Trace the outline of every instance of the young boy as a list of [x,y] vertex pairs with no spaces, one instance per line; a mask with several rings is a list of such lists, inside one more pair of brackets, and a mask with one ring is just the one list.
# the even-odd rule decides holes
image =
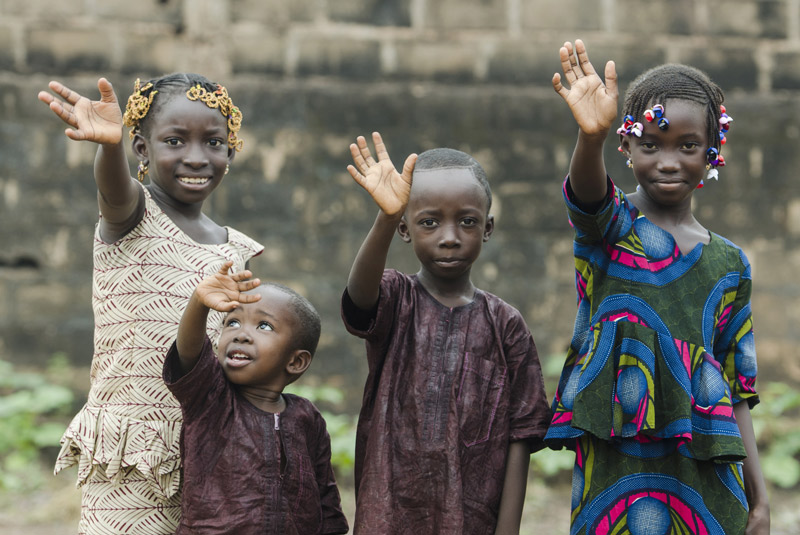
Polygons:
[[[366,340],[369,371],[358,426],[356,445],[356,512],[354,534],[455,534],[518,533],[525,492],[530,453],[542,448],[551,413],[545,394],[539,361],[532,337],[520,313],[497,297],[473,287],[469,271],[492,232],[491,192],[482,167],[468,154],[450,149],[437,149],[407,158],[401,175],[395,169],[378,132],[373,134],[378,161],[374,160],[363,137],[349,147],[356,166],[347,166],[351,175],[374,199],[381,210],[355,259],[342,300],[342,317],[349,332]],[[409,276],[384,267],[394,231],[413,248],[421,266],[417,274]]]
[[[273,283],[263,285],[246,270],[229,276],[230,261],[216,274],[202,281],[193,293],[181,319],[177,339],[166,356],[163,375],[165,383],[180,402],[184,418],[181,446],[184,476],[182,517],[177,534],[342,534],[348,531],[330,461],[330,441],[322,416],[308,400],[282,392],[285,386],[300,377],[310,364],[320,336],[320,318],[310,302],[292,290]],[[227,312],[218,343],[218,356],[205,333],[209,309]]]

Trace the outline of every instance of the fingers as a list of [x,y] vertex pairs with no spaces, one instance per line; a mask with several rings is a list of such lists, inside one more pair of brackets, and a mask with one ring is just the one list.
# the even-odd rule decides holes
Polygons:
[[559,73],[555,73],[552,79],[552,84],[554,89],[562,98],[566,99],[569,92],[561,83],[561,77]]
[[605,79],[605,83],[608,94],[616,99],[618,95],[618,77],[615,68],[615,63],[613,60],[609,60],[606,64],[604,74]]
[[410,183],[412,179],[413,172],[418,156],[417,154],[413,153],[408,156],[403,166],[403,170],[402,174],[405,179]]
[[572,56],[572,48],[571,43],[567,42],[559,49],[559,56],[563,73],[567,81],[571,86],[577,78],[577,75],[574,70],[571,58]]
[[48,85],[51,90],[63,98],[67,102],[72,105],[78,102],[81,97],[80,93],[73,91],[59,82],[55,81],[51,81]]
[[380,134],[377,132],[373,132],[372,136],[373,138],[373,142],[375,146],[376,154],[378,161],[386,160],[390,159],[385,145]]
[[367,168],[375,164],[375,161],[372,156],[367,144],[366,139],[362,136],[357,137],[357,144],[360,155],[366,166],[365,168],[362,168],[362,172]]
[[577,39],[575,43],[575,47],[577,58],[577,63],[580,68],[578,70],[584,75],[594,75],[596,73],[589,59],[585,45],[581,39]]
[[227,275],[230,269],[233,265],[233,261],[225,261],[218,271],[218,274],[225,275]]
[[[349,166],[348,165],[348,169],[352,167],[362,174],[366,173],[368,166],[362,154],[360,147],[355,143],[349,145],[351,156],[353,159],[355,166]],[[361,143],[363,141],[364,145],[366,142],[362,136],[357,137],[357,143]]]

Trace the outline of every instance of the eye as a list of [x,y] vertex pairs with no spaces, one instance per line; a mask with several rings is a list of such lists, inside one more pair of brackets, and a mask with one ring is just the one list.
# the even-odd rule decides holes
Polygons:
[[274,331],[274,329],[272,325],[266,321],[261,321],[258,325],[257,329],[261,330],[270,331]]
[[696,149],[701,145],[697,142],[693,141],[689,141],[682,144],[681,148],[685,150],[692,150]]
[[466,217],[461,221],[461,225],[470,227],[474,226],[478,224],[478,219],[473,217]]
[[656,144],[650,141],[642,141],[639,145],[642,149],[647,150],[655,150],[656,148]]
[[219,147],[223,145],[224,144],[224,140],[218,138],[214,138],[210,140],[209,139],[209,144],[213,147]]
[[182,140],[178,138],[168,138],[164,140],[165,144],[172,146],[176,146],[181,144]]
[[431,218],[427,218],[419,221],[419,225],[426,228],[432,228],[434,227],[438,224],[436,220]]
[[235,319],[229,319],[225,322],[224,326],[230,328],[237,328],[241,325],[240,324],[239,320]]

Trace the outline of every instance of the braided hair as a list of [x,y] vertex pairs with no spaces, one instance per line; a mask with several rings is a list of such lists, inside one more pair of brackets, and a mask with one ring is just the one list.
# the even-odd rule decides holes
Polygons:
[[124,124],[132,128],[130,132],[131,139],[137,134],[147,136],[151,118],[158,113],[163,104],[171,97],[177,95],[184,95],[193,100],[200,99],[212,108],[218,108],[227,119],[229,134],[228,145],[240,151],[242,143],[237,134],[241,124],[242,114],[233,104],[225,88],[201,75],[192,73],[173,73],[149,80],[143,84],[137,78],[132,95],[128,99],[123,119]]
[[623,108],[623,116],[630,115],[639,120],[647,109],[658,103],[665,104],[668,99],[677,99],[690,101],[700,104],[706,111],[707,134],[709,146],[720,150],[719,121],[721,114],[720,107],[724,100],[723,91],[705,73],[693,67],[679,64],[666,64],[651,69],[638,76],[631,84],[626,92]]
[[462,168],[470,170],[484,190],[487,200],[487,214],[490,209],[492,204],[492,194],[486,173],[482,166],[470,155],[458,150],[447,148],[436,148],[424,152],[420,154],[415,165],[415,170],[447,169],[450,168]]

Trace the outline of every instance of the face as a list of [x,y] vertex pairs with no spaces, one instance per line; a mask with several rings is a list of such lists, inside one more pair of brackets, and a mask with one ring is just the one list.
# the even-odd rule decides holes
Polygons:
[[229,313],[225,318],[218,343],[218,358],[228,379],[233,383],[239,385],[281,391],[288,382],[287,369],[298,350],[294,348],[295,343],[293,335],[298,327],[298,321],[290,306],[290,296],[274,287],[261,286],[248,293],[259,293],[262,297],[258,302],[243,304]]
[[200,101],[191,101],[182,94],[176,94],[168,97],[148,120],[147,136],[135,136],[133,148],[139,158],[150,165],[149,177],[154,188],[161,191],[178,203],[192,204],[204,201],[223,179],[226,167],[232,160],[235,151],[227,146],[227,123],[219,110],[210,108]]
[[493,217],[487,215],[488,203],[485,191],[469,169],[455,168],[415,171],[408,206],[398,229],[403,240],[412,244],[416,255],[420,261],[422,271],[436,279],[456,279],[464,276],[468,277],[472,265],[479,256],[483,243],[489,239],[493,229]]
[[634,175],[641,188],[640,193],[660,206],[676,206],[690,202],[692,194],[706,174],[706,151],[708,147],[706,116],[705,110],[697,103],[684,100],[670,100],[665,103],[664,115],[669,121],[669,128],[661,131],[656,124],[642,121],[644,128],[642,137],[628,136],[623,139],[622,146],[632,161]]

